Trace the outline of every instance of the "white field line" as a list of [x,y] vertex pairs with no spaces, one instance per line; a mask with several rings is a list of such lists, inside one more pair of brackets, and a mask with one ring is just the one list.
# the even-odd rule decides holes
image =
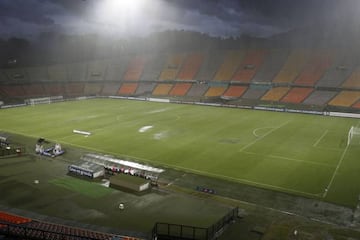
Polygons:
[[328,192],[328,191],[331,187],[337,173],[339,168],[340,167],[343,160],[345,156],[348,149],[349,145],[347,145],[342,154],[339,161],[333,174],[330,181],[323,194],[323,198],[325,198]]
[[304,160],[292,158],[276,155],[267,155],[251,152],[247,152],[243,151],[244,154],[259,155],[257,156],[268,157],[278,159],[283,159],[289,161],[299,162],[304,163],[315,165],[323,166],[333,168],[336,166],[334,165],[323,163],[316,162]]
[[258,130],[265,129],[270,129],[268,128],[273,129],[273,127],[263,127],[261,128],[257,128],[253,130],[253,135],[256,137],[260,137],[257,133]]
[[[80,148],[85,149],[91,150],[99,153],[110,154],[115,156],[120,155],[137,160],[141,160],[147,162],[152,162],[164,166],[172,168],[176,170],[177,169],[183,170],[188,172],[197,173],[207,176],[211,176],[220,178],[230,180],[241,183],[246,183],[250,184],[254,186],[274,189],[292,193],[297,194],[314,197],[318,197],[318,194],[310,193],[296,190],[269,184],[261,183],[245,179],[237,178],[232,177],[219,174],[212,173],[188,168],[164,163],[160,163],[156,161],[143,158],[140,158],[128,155],[106,151],[100,149],[89,147],[84,146],[61,141],[56,141],[58,142],[67,145]],[[35,138],[39,137],[34,135],[27,134],[20,132],[13,132],[13,133]],[[280,126],[274,129],[274,130],[278,129],[288,123],[288,121]],[[7,132],[12,132],[11,130]],[[55,141],[50,139],[48,140]]]
[[248,148],[265,137],[275,131],[279,129],[289,123],[291,121],[288,121],[279,126],[272,129],[263,135],[246,145],[239,150],[239,152],[241,152]]
[[325,130],[325,131],[313,145],[313,147],[316,147],[319,143],[326,135],[328,132],[328,130]]

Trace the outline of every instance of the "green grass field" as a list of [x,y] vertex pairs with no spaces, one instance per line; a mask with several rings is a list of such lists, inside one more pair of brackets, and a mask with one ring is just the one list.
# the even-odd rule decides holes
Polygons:
[[[347,146],[347,137],[350,127],[359,125],[360,121],[356,119],[248,110],[214,107],[106,99],[93,99],[95,100],[77,101],[0,110],[1,130],[34,137],[41,137],[70,146],[86,148],[91,152],[100,152],[149,163],[158,166],[165,166],[260,187],[323,200],[352,207],[356,206],[360,192],[360,146]],[[90,137],[72,133],[74,129],[92,132]],[[54,184],[67,184],[60,181]]]

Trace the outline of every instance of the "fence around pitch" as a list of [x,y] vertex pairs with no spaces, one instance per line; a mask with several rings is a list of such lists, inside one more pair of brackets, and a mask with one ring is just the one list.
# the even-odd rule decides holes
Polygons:
[[177,224],[165,223],[156,223],[153,229],[152,234],[152,239],[161,240],[175,239],[182,240],[180,239],[195,240],[210,240],[215,238],[221,231],[225,226],[235,220],[238,215],[238,208],[233,208],[223,217],[214,224],[207,228]]

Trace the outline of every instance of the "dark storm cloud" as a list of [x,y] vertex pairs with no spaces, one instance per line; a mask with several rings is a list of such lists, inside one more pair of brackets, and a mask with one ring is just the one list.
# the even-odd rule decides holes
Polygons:
[[145,35],[155,31],[172,30],[187,30],[203,32],[216,36],[238,36],[244,33],[257,36],[268,36],[300,27],[323,23],[340,22],[359,22],[360,1],[356,0],[118,0],[116,1],[129,2],[141,1],[145,4],[134,11],[117,12],[119,19],[114,16],[109,16],[108,12],[97,11],[106,0],[0,0],[0,34],[4,36],[14,35],[25,36],[34,36],[43,31],[55,31],[73,34],[93,33],[102,34],[109,34],[121,36]]

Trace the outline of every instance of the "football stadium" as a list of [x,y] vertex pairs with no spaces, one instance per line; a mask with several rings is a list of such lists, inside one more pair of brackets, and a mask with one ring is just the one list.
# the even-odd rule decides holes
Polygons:
[[[360,239],[360,75],[358,43],[359,32],[352,30],[356,25],[338,25],[314,26],[285,32],[268,37],[239,36],[235,37],[214,36],[196,31],[178,30],[161,31],[142,37],[128,36],[127,40],[118,38],[108,39],[99,35],[45,35],[37,44],[21,39],[0,40],[0,239],[126,240],[217,239],[223,240],[240,239],[252,240],[293,239]],[[141,5],[132,4],[131,10],[135,11]],[[92,1],[79,1],[83,7]]]

